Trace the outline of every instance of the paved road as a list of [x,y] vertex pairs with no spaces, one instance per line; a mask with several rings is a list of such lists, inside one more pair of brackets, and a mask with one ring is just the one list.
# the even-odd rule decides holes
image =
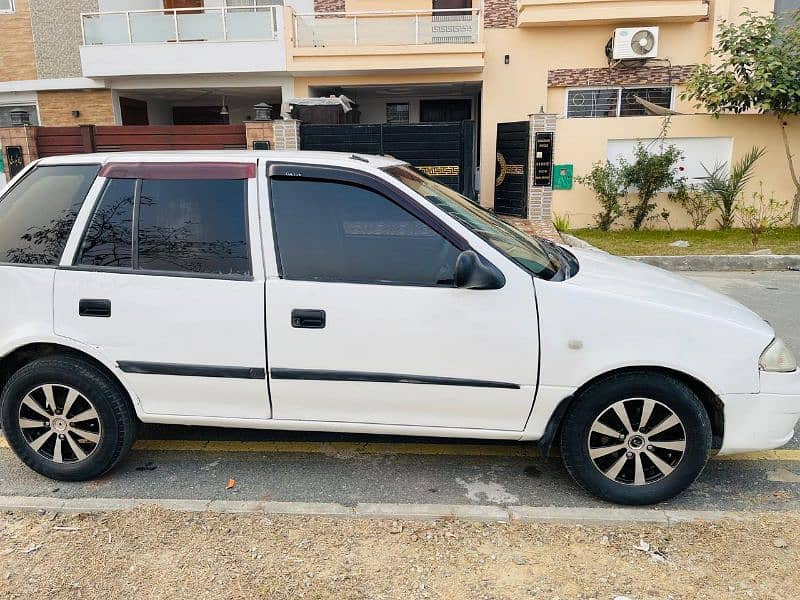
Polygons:
[[[592,506],[601,504],[578,489],[555,458],[547,461],[531,456],[530,447],[505,443],[468,443],[455,441],[274,432],[148,427],[137,450],[115,471],[97,482],[74,484],[55,483],[27,471],[6,449],[0,449],[0,494],[26,496],[175,498],[335,502],[352,505],[358,502],[488,504],[523,504],[545,506]],[[755,510],[800,510],[800,438],[795,437],[788,453],[771,455],[774,460],[713,460],[699,481],[685,494],[667,504],[672,508]],[[795,350],[800,352],[800,273],[693,273],[692,278],[742,301],[768,319]],[[224,489],[230,478],[237,480],[233,490]]]

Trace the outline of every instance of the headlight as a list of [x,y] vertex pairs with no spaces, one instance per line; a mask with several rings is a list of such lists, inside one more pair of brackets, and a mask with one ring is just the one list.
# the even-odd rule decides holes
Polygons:
[[780,338],[775,338],[764,351],[761,356],[759,362],[761,370],[772,372],[791,372],[797,369],[797,362],[792,352]]

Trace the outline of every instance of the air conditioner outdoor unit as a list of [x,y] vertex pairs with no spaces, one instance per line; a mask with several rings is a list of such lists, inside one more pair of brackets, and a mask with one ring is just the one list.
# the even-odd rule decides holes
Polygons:
[[656,58],[658,53],[658,47],[659,27],[631,27],[629,28],[617,28],[614,34],[612,48],[612,58],[616,60]]

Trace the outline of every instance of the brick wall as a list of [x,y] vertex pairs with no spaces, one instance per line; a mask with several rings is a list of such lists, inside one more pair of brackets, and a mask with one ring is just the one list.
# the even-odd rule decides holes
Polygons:
[[517,18],[517,8],[515,0],[484,0],[484,26],[487,28],[512,28],[516,26]]
[[314,8],[315,12],[345,12],[345,0],[314,0]]
[[272,149],[276,148],[274,128],[273,122],[249,121],[245,123],[246,129],[246,137],[247,149],[252,150],[254,141],[268,141]]
[[0,42],[0,81],[32,80],[37,78],[37,73],[31,24],[29,0],[15,0],[15,13],[5,14],[0,14],[0,32],[2,32],[2,42]]
[[641,84],[664,85],[685,83],[693,69],[695,65],[657,66],[629,66],[619,65],[615,67],[562,69],[550,70],[548,74],[548,87],[555,87],[606,85],[636,85]]
[[[71,91],[43,91],[38,93],[40,123],[44,126],[73,126],[82,124],[115,125],[112,95],[111,90],[84,90]],[[80,111],[80,116],[76,118],[71,113],[75,110]]]
[[82,42],[81,33],[81,13],[98,12],[98,0],[44,0],[28,0],[31,6],[34,43],[39,78],[55,78],[80,77],[82,73],[79,51]]
[[279,150],[299,150],[299,130],[300,122],[296,120],[290,120],[284,119],[273,121],[273,125],[275,140],[274,149]]
[[[36,140],[37,127],[10,127],[8,128],[0,128],[0,145],[4,149],[9,146],[19,146],[22,148],[24,164],[27,165],[31,162],[39,158]],[[6,166],[5,176],[9,178],[8,165]],[[4,182],[0,173],[0,183]]]

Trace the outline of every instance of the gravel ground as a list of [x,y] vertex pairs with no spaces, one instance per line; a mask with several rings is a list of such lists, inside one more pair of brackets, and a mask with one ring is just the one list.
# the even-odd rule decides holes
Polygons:
[[759,515],[743,522],[693,523],[667,529],[650,526],[591,527],[514,523],[474,523],[451,520],[434,522],[346,520],[256,515],[188,514],[147,507],[133,511],[102,515],[0,514],[0,598],[160,598],[381,599],[408,598],[477,599],[524,598],[629,599],[797,598],[800,581],[800,515]]

